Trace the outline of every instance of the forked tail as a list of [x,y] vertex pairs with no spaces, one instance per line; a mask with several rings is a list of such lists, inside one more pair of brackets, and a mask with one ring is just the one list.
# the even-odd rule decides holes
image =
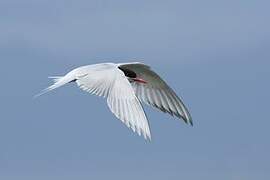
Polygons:
[[66,84],[75,80],[76,78],[74,73],[71,72],[66,75],[64,76],[53,76],[48,78],[53,79],[54,84],[43,90],[38,94],[34,96],[34,98],[38,97],[50,91],[60,87]]

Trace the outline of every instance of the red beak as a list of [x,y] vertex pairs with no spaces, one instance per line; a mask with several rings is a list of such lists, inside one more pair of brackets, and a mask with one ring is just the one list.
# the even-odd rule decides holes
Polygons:
[[146,84],[148,82],[144,80],[145,79],[137,78],[132,78],[133,80],[137,82]]

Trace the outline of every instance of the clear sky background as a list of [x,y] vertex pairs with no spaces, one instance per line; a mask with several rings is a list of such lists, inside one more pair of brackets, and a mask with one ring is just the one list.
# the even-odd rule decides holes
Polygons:
[[[0,73],[1,77],[0,100],[0,179],[11,180],[24,180],[123,179],[135,180],[142,179],[156,180],[175,179],[196,180],[200,179],[215,180],[270,180],[269,102],[270,98],[270,22],[269,1],[233,0],[216,1],[212,0],[144,1],[118,0],[114,1],[94,0],[0,0]],[[127,61],[140,61],[150,65],[162,76],[183,99],[190,110],[194,120],[194,127],[189,127],[179,120],[145,106],[151,126],[153,141],[150,143],[133,133],[111,114],[104,100],[81,91],[73,83],[37,99],[31,98],[51,83],[47,76],[61,75],[78,66],[104,62],[125,62]]]

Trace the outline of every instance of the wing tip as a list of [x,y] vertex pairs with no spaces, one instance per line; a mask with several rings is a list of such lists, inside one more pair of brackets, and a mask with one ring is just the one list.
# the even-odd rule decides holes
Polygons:
[[194,125],[194,124],[192,120],[193,119],[189,119],[187,124],[189,124],[192,128]]
[[182,117],[182,118],[185,122],[187,124],[193,127],[194,126],[192,118],[190,116],[188,117]]
[[151,133],[150,132],[146,134],[145,133],[144,137],[147,142],[151,142],[152,140]]

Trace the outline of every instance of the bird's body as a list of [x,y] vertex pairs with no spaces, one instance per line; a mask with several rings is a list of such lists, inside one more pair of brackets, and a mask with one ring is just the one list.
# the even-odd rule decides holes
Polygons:
[[141,63],[136,62],[132,63],[120,63],[122,64],[106,63],[83,66],[75,69],[71,71],[64,76],[50,77],[54,79],[54,84],[49,87],[39,94],[40,95],[71,82],[76,82],[81,89],[93,94],[107,98],[107,104],[114,115],[134,131],[150,140],[151,136],[149,125],[141,103],[143,102],[165,112],[182,119],[187,123],[192,125],[192,119],[187,109],[181,100],[176,94],[155,72],[150,69],[150,67]]

